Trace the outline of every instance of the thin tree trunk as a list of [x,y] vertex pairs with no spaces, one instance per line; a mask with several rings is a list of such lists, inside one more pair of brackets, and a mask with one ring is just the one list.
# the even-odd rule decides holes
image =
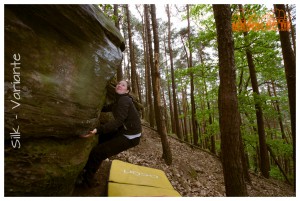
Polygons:
[[[143,102],[141,92],[140,77],[140,75],[139,77],[137,73],[136,80],[137,88],[138,98],[141,103]],[[144,116],[144,110],[142,110],[142,116]]]
[[188,111],[187,110],[187,102],[186,87],[182,87],[182,101],[183,115],[184,113],[183,119],[184,125],[183,129],[184,127],[183,131],[184,141],[188,142],[188,135],[187,120]]
[[129,11],[128,4],[125,4],[127,20],[128,32],[129,47],[130,51],[130,55],[131,71],[131,78],[132,90],[133,94],[137,95],[138,94],[137,90],[136,75],[136,66],[134,54],[134,45],[132,41],[131,25],[130,20],[130,15]]
[[168,95],[169,97],[170,111],[171,127],[172,133],[176,134],[176,130],[174,116],[173,104],[171,92],[171,88],[169,82],[168,83]]
[[293,45],[293,49],[295,56],[296,54],[296,37],[294,25],[292,23],[291,15],[290,10],[288,4],[286,4],[287,8],[288,15],[291,29],[291,34]]
[[241,94],[243,89],[242,85],[243,83],[244,68],[241,68],[241,73],[239,81],[238,90],[238,94]]
[[151,127],[154,127],[155,124],[153,103],[152,98],[152,90],[151,71],[150,67],[151,65],[151,61],[153,64],[153,58],[151,34],[150,30],[150,26],[148,10],[148,6],[146,5],[144,5],[144,9],[145,25],[145,35],[146,51],[148,56],[146,58],[146,70],[147,96],[147,105],[149,117],[149,122]]
[[[210,142],[211,147],[210,145],[210,151],[215,154],[216,154],[215,139],[214,135],[212,134],[211,133]],[[209,113],[209,123],[211,126],[213,122],[212,117],[210,111],[210,104],[208,100],[207,102],[207,106]]]
[[[123,53],[123,67],[124,65],[123,74],[123,79],[125,79],[125,78],[130,80],[129,68],[130,59],[128,55],[129,55],[129,51],[128,48],[125,48],[124,52]],[[126,30],[126,26],[123,26],[121,27],[123,32],[126,37],[128,30],[127,28]],[[124,14],[125,16],[126,10],[124,6],[122,7],[122,11]],[[125,43],[125,47],[129,47],[128,46],[128,41],[126,40],[123,42]],[[122,22],[123,24],[127,23],[125,18],[124,17]]]
[[[251,180],[249,172],[249,163],[247,155],[245,151],[244,144],[242,137],[242,135],[240,135],[240,148],[242,155],[242,159],[243,171],[245,180],[249,183],[251,183]],[[242,69],[239,81],[238,90],[238,94],[240,95],[242,93],[243,89],[243,80],[244,70],[242,67]],[[239,115],[241,124],[242,126],[242,119],[241,114]],[[247,81],[244,88],[246,89],[248,84],[248,81]]]
[[[118,12],[118,4],[114,4],[114,10],[115,22],[115,26],[116,26],[119,31],[120,29],[119,19]],[[117,81],[121,81],[123,79],[122,66],[121,64],[119,67],[118,65],[117,72]]]
[[172,155],[170,147],[168,142],[166,128],[164,119],[162,114],[163,108],[161,104],[160,85],[159,61],[159,45],[158,34],[156,16],[156,9],[154,4],[151,4],[151,15],[153,31],[154,43],[154,65],[151,66],[151,70],[153,90],[154,102],[156,120],[157,128],[161,138],[163,151],[163,157],[167,165],[171,165],[172,163]]
[[[173,109],[172,99],[170,85],[168,80],[167,82],[168,91],[169,103],[170,107],[169,109],[170,113],[171,127],[171,132],[175,134],[176,132],[175,124],[174,120]],[[167,52],[166,41],[165,43],[166,39],[164,35],[164,48],[165,52],[166,64],[166,72],[168,76],[169,74],[168,67],[167,56]]]
[[171,28],[170,15],[169,6],[167,3],[168,26],[168,45],[170,57],[171,70],[172,84],[173,103],[174,109],[174,117],[176,130],[176,134],[178,138],[182,140],[183,137],[181,131],[179,121],[179,114],[177,105],[176,88],[174,71],[173,62],[173,53],[171,45]]
[[[206,79],[205,78],[203,79],[204,83],[204,89],[206,100],[207,105],[207,109],[209,113],[209,117],[208,119],[209,125],[212,125],[213,123],[212,117],[210,109],[211,109],[210,107],[210,103],[208,99],[208,95],[206,83]],[[211,132],[210,135],[211,133],[210,140],[210,151],[215,154],[216,154],[215,139],[214,135]]]
[[[194,145],[198,146],[198,137],[197,126],[198,124],[196,118],[196,110],[194,94],[194,74],[192,70],[190,72],[190,78],[191,90],[190,94],[191,98],[191,107],[192,125],[193,135],[195,140],[194,143]],[[192,49],[190,31],[190,25],[189,10],[189,6],[187,3],[186,8],[187,6],[187,12],[188,30],[188,36],[189,54],[189,68],[192,68],[193,64],[192,63]]]
[[[251,80],[254,96],[256,113],[258,132],[259,139],[260,155],[260,159],[261,163],[260,169],[264,177],[269,178],[270,165],[268,152],[267,151],[265,132],[264,125],[262,108],[259,100],[260,94],[256,75],[255,66],[253,59],[252,54],[249,48],[246,48],[246,53],[248,65],[250,73]],[[245,21],[243,7],[240,3],[239,7],[241,14],[241,19]],[[244,37],[246,41],[246,43],[248,42],[247,38],[248,32],[243,32]]]
[[165,123],[166,129],[166,133],[168,133],[169,129],[168,120],[167,109],[166,100],[164,92],[162,92],[163,106],[163,111]]
[[217,31],[218,52],[219,58],[219,69],[220,83],[218,104],[219,108],[221,140],[222,159],[226,194],[228,196],[247,196],[247,190],[243,174],[243,169],[241,159],[242,158],[240,150],[240,121],[238,107],[235,66],[234,55],[234,48],[231,23],[231,14],[230,5],[213,5],[213,8]]
[[[139,95],[139,99],[141,103],[142,102],[144,101],[142,98],[142,92],[143,88],[141,88],[142,84],[142,81],[146,81],[143,83],[145,87],[146,98],[145,99],[145,103],[147,103],[147,72],[146,74],[147,65],[146,60],[147,62],[146,51],[145,33],[145,29],[144,18],[140,11],[139,10],[137,5],[136,4],[136,9],[138,12],[142,20],[142,27],[143,27],[141,36],[142,36],[143,47],[144,55],[145,73],[145,79],[143,80],[140,78],[143,76],[138,76],[136,77],[137,81],[137,87]],[[148,114],[147,108],[143,108],[142,113],[142,118],[145,119],[146,119],[147,116],[147,119],[149,122],[148,116],[149,112]]]
[[[286,141],[288,143],[289,143],[287,139],[285,134],[282,120],[282,116],[281,111],[280,109],[278,100],[275,100],[275,106],[278,116],[278,121],[279,123],[282,136],[282,139]],[[272,88],[274,96],[274,97],[278,97],[277,96],[275,85],[273,79],[272,81]]]
[[[184,121],[185,123],[186,117],[187,113],[188,114],[186,110],[188,104],[187,101],[187,97],[186,92],[185,94],[182,88],[182,104],[184,116]],[[184,40],[183,39],[183,35],[181,35],[181,39],[182,45],[184,49],[187,63],[188,67],[189,65],[189,58],[187,50],[185,46]],[[182,133],[184,137],[185,140],[186,138],[186,136],[188,132],[186,129],[186,124],[184,124],[185,126],[184,128],[183,126]],[[193,128],[192,123],[193,125],[193,121],[189,122],[191,123],[191,128]],[[193,135],[193,130],[191,130],[191,135]],[[182,81],[181,80],[181,85],[183,85]],[[195,140],[194,136],[193,137]],[[198,139],[197,140],[198,142]]]
[[[296,64],[295,55],[292,49],[288,30],[285,30],[284,23],[286,23],[286,15],[285,6],[282,4],[275,4],[274,7],[275,12],[278,22],[278,26],[281,44],[284,63],[286,78],[287,82],[289,102],[292,133],[293,149],[293,159],[294,167],[293,165],[294,171],[294,190],[296,190]],[[285,20],[282,24],[278,21],[281,19]]]
[[[205,61],[204,63],[203,53],[202,48],[203,50],[202,44],[198,46],[198,49],[200,60],[201,65],[204,65]],[[203,142],[205,141],[203,139],[201,143],[202,136],[201,138],[201,123],[199,123],[198,133],[198,137],[200,140],[200,146],[202,147],[204,146]],[[205,76],[204,69],[202,69],[201,74],[201,76],[205,77],[203,76]],[[201,107],[203,106],[200,106],[200,109],[205,110],[205,106]],[[204,83],[205,85],[206,88],[206,83]]]

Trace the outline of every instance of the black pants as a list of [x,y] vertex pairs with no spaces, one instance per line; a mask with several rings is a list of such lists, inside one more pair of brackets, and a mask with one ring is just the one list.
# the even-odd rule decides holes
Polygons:
[[92,179],[100,166],[103,160],[104,160],[121,152],[138,145],[140,141],[140,137],[132,139],[127,139],[124,135],[117,132],[114,133],[102,134],[100,134],[98,140],[98,145],[94,147],[90,153],[88,160],[84,168],[85,170],[85,175],[86,179]]

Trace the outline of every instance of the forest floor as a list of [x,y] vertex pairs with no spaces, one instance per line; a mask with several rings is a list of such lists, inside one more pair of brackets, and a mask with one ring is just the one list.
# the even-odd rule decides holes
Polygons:
[[[99,196],[106,196],[107,182],[109,175],[110,166],[113,159],[117,159],[134,164],[159,169],[164,171],[174,188],[184,197],[194,197],[198,196],[203,197],[221,197],[226,196],[223,175],[222,166],[219,158],[203,150],[192,147],[173,138],[168,137],[169,143],[172,150],[172,155],[173,161],[171,166],[167,166],[162,158],[162,147],[160,138],[157,132],[143,125],[143,131],[140,143],[139,145],[104,161],[98,171],[96,176],[100,185],[94,188],[86,189],[75,188],[72,196],[86,196],[90,197]],[[249,197],[296,197],[293,187],[281,181],[273,179],[267,179],[252,173],[250,173],[252,183],[247,185],[247,189]]]

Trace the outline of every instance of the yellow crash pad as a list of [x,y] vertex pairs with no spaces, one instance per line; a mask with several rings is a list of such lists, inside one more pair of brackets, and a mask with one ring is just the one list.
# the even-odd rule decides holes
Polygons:
[[160,188],[147,186],[142,186],[126,184],[121,184],[117,183],[109,182],[108,192],[108,196],[113,197],[143,197],[145,196],[150,197],[154,196],[165,197],[180,197],[180,195],[177,191],[173,190]]
[[108,196],[125,196],[123,197],[130,196],[166,196],[171,197],[175,196],[180,197],[180,195],[177,191],[176,192],[163,171],[157,169],[135,165],[117,160],[113,160],[112,162],[109,179],[108,188]]

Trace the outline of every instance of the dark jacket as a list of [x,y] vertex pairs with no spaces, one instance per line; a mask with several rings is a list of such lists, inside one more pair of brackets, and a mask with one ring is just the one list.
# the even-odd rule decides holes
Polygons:
[[112,112],[113,116],[114,116],[114,120],[110,121],[103,125],[100,125],[97,129],[99,134],[99,132],[100,132],[104,134],[112,132],[116,132],[118,129],[118,132],[127,135],[134,135],[140,133],[141,133],[142,128],[141,127],[141,123],[140,116],[137,110],[134,105],[131,97],[127,94],[116,94],[116,99],[115,103],[111,104],[102,108],[102,112]]

